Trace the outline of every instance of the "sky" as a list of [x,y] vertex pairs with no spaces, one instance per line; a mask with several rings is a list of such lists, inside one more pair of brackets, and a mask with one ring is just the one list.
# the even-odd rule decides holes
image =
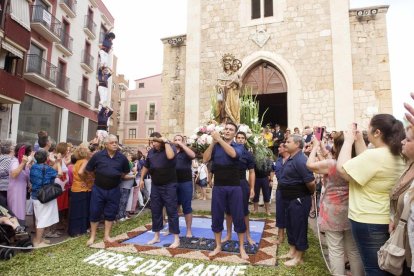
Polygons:
[[[118,58],[117,74],[124,74],[130,82],[130,90],[135,88],[134,80],[161,73],[163,60],[163,45],[160,38],[185,34],[187,26],[187,4],[189,0],[102,0],[115,18],[115,27],[113,31],[116,35],[114,42],[114,53]],[[409,92],[414,91],[414,79],[412,67],[414,63],[414,37],[411,32],[414,21],[414,0],[350,0],[350,7],[355,8],[383,4],[390,5],[387,15],[387,24],[389,48],[391,75],[391,86],[393,93],[393,110],[396,117],[402,120],[403,114],[402,102],[410,101]]]

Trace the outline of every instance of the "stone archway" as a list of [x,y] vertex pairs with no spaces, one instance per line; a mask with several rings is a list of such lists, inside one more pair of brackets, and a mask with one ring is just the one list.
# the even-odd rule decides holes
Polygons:
[[273,126],[276,122],[283,127],[288,127],[287,90],[287,83],[282,73],[272,64],[264,60],[259,60],[250,67],[245,73],[242,81],[243,85],[243,89],[251,90],[252,94],[256,96],[256,99],[259,103],[259,118],[261,118],[264,113],[263,121],[263,125],[269,124]]
[[302,127],[301,113],[300,112],[301,105],[300,101],[302,90],[301,84],[297,73],[294,67],[285,59],[280,55],[274,52],[264,51],[256,51],[247,56],[242,59],[243,67],[239,70],[241,74],[243,80],[244,80],[248,72],[259,63],[264,61],[274,66],[280,73],[284,77],[288,93],[285,94],[287,98],[287,125],[291,127],[295,126]]

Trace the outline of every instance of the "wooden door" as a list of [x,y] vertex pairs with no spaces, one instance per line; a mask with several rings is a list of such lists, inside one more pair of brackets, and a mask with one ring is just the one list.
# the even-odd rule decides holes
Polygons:
[[244,87],[251,87],[253,95],[267,94],[282,93],[287,93],[287,87],[286,82],[283,76],[275,67],[270,64],[266,62],[261,62],[254,67],[249,71],[247,73],[243,79],[243,83]]

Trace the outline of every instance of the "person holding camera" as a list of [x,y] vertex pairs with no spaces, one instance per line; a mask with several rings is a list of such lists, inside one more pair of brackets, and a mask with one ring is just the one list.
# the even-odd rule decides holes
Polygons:
[[174,234],[174,242],[168,247],[172,248],[176,248],[180,245],[179,234],[179,220],[177,206],[177,185],[176,162],[176,155],[177,151],[175,146],[171,144],[169,140],[157,132],[153,132],[150,136],[150,140],[152,143],[152,148],[149,150],[146,161],[142,169],[140,183],[140,188],[144,189],[144,177],[149,171],[152,181],[151,196],[152,230],[155,234],[153,239],[146,244],[152,245],[160,242],[160,232],[163,228],[163,209],[165,206],[168,217],[169,233]]

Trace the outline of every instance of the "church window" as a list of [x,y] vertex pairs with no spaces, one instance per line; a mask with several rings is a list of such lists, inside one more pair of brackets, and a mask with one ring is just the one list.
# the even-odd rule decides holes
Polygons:
[[251,0],[251,19],[259,19],[263,17],[272,17],[273,15],[273,0]]
[[264,0],[264,17],[268,17],[273,16],[273,0]]
[[252,10],[252,19],[256,19],[261,17],[260,10],[260,4],[261,0],[252,0],[252,6],[251,4]]

